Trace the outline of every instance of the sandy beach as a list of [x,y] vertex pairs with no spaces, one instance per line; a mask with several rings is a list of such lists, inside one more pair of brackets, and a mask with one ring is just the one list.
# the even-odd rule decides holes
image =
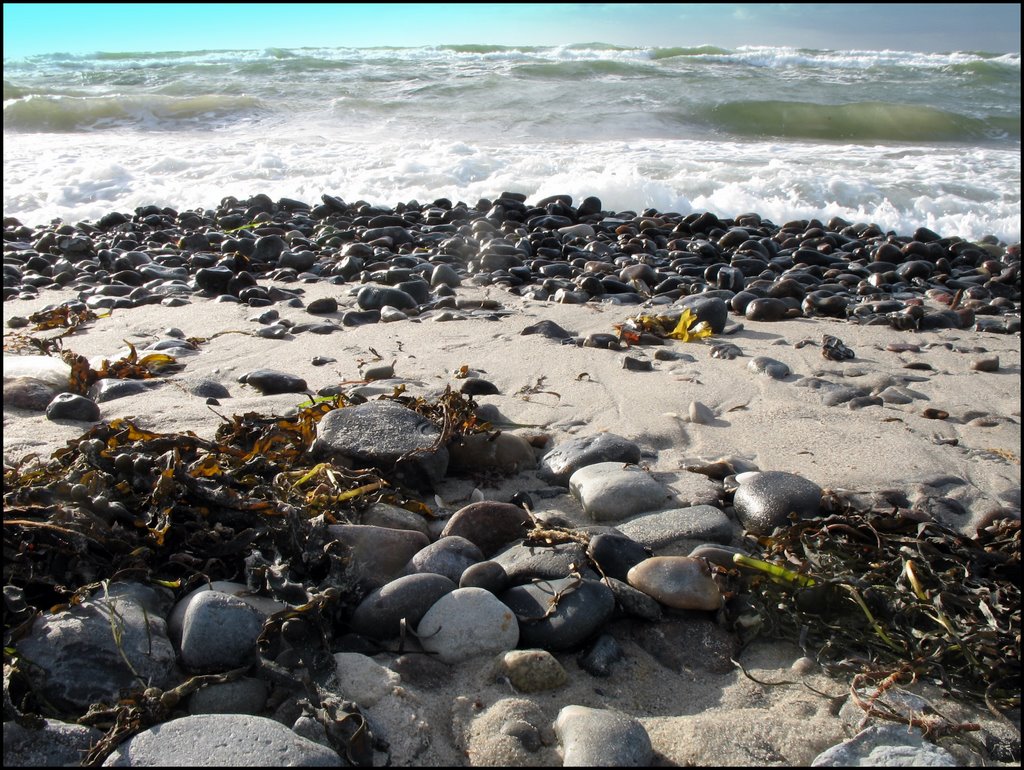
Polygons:
[[[898,488],[912,500],[946,497],[960,504],[948,525],[969,536],[998,517],[1020,517],[1020,337],[965,330],[907,332],[834,320],[801,318],[771,323],[731,317],[727,332],[705,340],[611,350],[563,344],[522,330],[547,318],[577,336],[613,332],[642,308],[604,303],[574,305],[526,300],[497,288],[463,286],[459,298],[490,301],[488,310],[466,310],[443,322],[434,310],[400,321],[350,328],[328,336],[304,334],[277,340],[255,337],[257,308],[196,298],[182,307],[147,306],[111,312],[64,339],[64,346],[93,360],[112,359],[130,343],[141,349],[176,327],[187,337],[215,337],[181,360],[185,367],[154,390],[100,404],[102,421],[128,416],[142,429],[211,438],[222,418],[245,413],[286,414],[305,398],[298,393],[264,396],[237,379],[253,369],[270,368],[303,377],[311,390],[362,380],[365,369],[389,363],[411,393],[436,394],[469,372],[496,385],[498,394],[476,396],[477,403],[496,406],[509,431],[532,440],[538,457],[569,438],[609,431],[638,443],[649,473],[685,497],[685,468],[724,457],[752,468],[796,473],[831,491],[867,494]],[[617,709],[638,719],[650,736],[655,765],[803,765],[855,733],[863,713],[848,707],[849,682],[828,677],[817,667],[790,669],[804,654],[795,645],[759,638],[738,656],[749,677],[727,660],[706,613],[669,610],[664,623],[639,632],[636,620],[617,619],[610,628],[627,654],[602,680],[579,668],[575,652],[556,654],[569,676],[566,685],[539,693],[519,693],[490,656],[451,666],[443,681],[395,682],[368,712],[386,731],[392,765],[558,765],[562,751],[550,726],[565,704]],[[451,473],[426,503],[443,515],[481,498],[506,502],[517,492],[533,493],[535,512],[584,525],[590,523],[571,494],[556,494],[530,470],[507,476],[463,477]],[[4,405],[4,465],[31,453],[44,458],[89,427]],[[823,378],[876,391],[899,385],[915,393],[912,402],[851,409],[847,404],[826,406],[817,390],[799,386],[804,378]],[[1012,737],[1012,729],[976,704],[956,703],[931,684],[913,685],[950,721],[976,721],[994,734]],[[532,752],[497,728],[513,713],[546,724]],[[30,314],[74,294],[46,290],[37,300],[4,302],[4,320]],[[302,285],[304,303],[332,295],[345,311],[359,286]],[[781,381],[751,372],[747,364],[758,355],[787,363],[793,373]],[[200,379],[216,379],[231,393],[214,407],[188,389]],[[856,355],[840,363],[822,357],[822,334],[838,336]],[[962,763],[979,761],[962,739],[947,736],[939,741]],[[731,341],[743,352],[733,360],[711,356],[711,345]],[[642,635],[659,634],[667,653],[657,660]],[[653,362],[650,372],[624,369],[626,355]],[[301,308],[280,307],[281,316],[305,323],[312,317]],[[977,371],[972,361],[998,355],[996,371]],[[714,419],[691,420],[693,402],[707,406]],[[398,654],[383,652],[373,658],[383,666],[393,665]],[[656,360],[659,349],[682,354],[677,360]],[[15,362],[5,354],[5,383]],[[314,367],[316,355],[337,360]]]

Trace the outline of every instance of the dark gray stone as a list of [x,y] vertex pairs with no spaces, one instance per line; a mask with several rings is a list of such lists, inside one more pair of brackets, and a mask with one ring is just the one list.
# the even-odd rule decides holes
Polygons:
[[396,288],[387,287],[365,286],[357,293],[357,304],[363,311],[375,310],[379,311],[383,306],[390,306],[402,310],[414,309],[419,305],[414,298],[406,292]]
[[611,533],[597,534],[591,539],[586,552],[590,559],[596,563],[598,570],[602,575],[620,580],[625,580],[629,569],[651,556],[650,551],[643,545],[624,534]]
[[399,637],[401,631],[400,622],[404,618],[410,630],[415,628],[428,609],[442,596],[458,588],[456,583],[441,574],[423,573],[402,576],[369,593],[356,608],[351,619],[351,630],[366,637],[382,640]]
[[[551,650],[565,650],[584,642],[608,620],[614,610],[615,602],[611,590],[599,581],[573,578],[564,578],[512,587],[500,595],[500,600],[515,613],[520,623],[520,640],[523,647],[534,647]],[[559,595],[553,612],[548,615],[552,598]]]
[[568,488],[570,476],[577,470],[588,465],[604,462],[638,463],[641,458],[641,450],[636,443],[615,434],[607,433],[593,435],[572,439],[556,446],[543,457],[538,472],[538,477],[547,482]]
[[212,590],[198,593],[190,602],[184,616],[181,641],[181,660],[190,670],[200,672],[229,670],[240,666],[254,658],[256,651],[256,641],[262,631],[265,616],[249,604],[231,595]]
[[415,554],[405,569],[411,573],[433,573],[444,576],[457,584],[466,568],[485,559],[483,554],[477,546],[465,538],[457,536],[448,536],[439,539]]
[[86,422],[94,422],[100,420],[100,409],[96,402],[84,396],[72,393],[61,393],[54,397],[45,410],[47,418],[54,421],[59,420],[68,420]]
[[748,479],[742,480],[734,496],[734,508],[741,523],[747,530],[755,534],[770,534],[776,527],[788,525],[790,513],[795,513],[798,518],[812,517],[819,513],[822,490],[817,484],[794,474],[778,471],[766,471],[752,474]]
[[[175,655],[155,592],[143,586],[122,589],[115,584],[106,596],[101,592],[69,609],[37,617],[26,637],[15,645],[22,656],[34,663],[25,670],[40,693],[57,707],[71,711],[81,711],[98,702],[115,703],[122,691],[137,686],[136,673],[152,686],[168,687],[174,679]],[[120,644],[115,643],[114,628],[120,631]]]
[[308,389],[306,381],[299,377],[279,371],[267,369],[261,369],[243,374],[238,378],[239,382],[252,386],[258,390],[264,395],[270,395],[286,393],[305,393]]
[[713,296],[698,295],[685,296],[675,303],[675,307],[688,308],[694,313],[698,322],[706,322],[714,334],[720,334],[724,331],[728,318],[728,307],[723,299]]
[[420,488],[431,488],[443,479],[448,467],[449,452],[444,446],[435,448],[441,432],[430,421],[413,411],[391,401],[366,403],[334,410],[323,417],[317,427],[317,436],[310,450],[314,456],[327,458],[339,456],[360,464],[366,464],[394,473],[407,484]]
[[142,393],[162,384],[160,380],[143,380],[112,378],[104,378],[95,382],[89,389],[89,397],[98,404]]

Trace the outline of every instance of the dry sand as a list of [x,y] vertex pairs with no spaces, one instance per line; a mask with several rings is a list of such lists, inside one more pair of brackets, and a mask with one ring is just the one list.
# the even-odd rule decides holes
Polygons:
[[[823,319],[762,323],[743,320],[740,332],[699,343],[668,342],[672,350],[694,356],[694,361],[653,361],[653,372],[623,370],[624,352],[564,345],[538,335],[520,335],[523,328],[549,318],[576,335],[611,331],[640,308],[607,304],[565,305],[524,300],[497,289],[462,287],[458,297],[497,299],[507,316],[438,322],[425,318],[355,327],[327,336],[306,333],[282,341],[228,333],[206,343],[167,384],[149,393],[100,404],[104,420],[131,415],[141,427],[161,432],[191,431],[211,438],[222,414],[283,413],[304,399],[296,394],[265,396],[237,382],[238,376],[257,368],[273,368],[304,377],[311,389],[360,378],[365,366],[393,362],[396,375],[432,389],[461,384],[456,374],[463,365],[496,385],[501,394],[476,397],[480,404],[492,404],[523,433],[549,435],[552,446],[572,436],[608,431],[636,441],[647,453],[645,462],[656,477],[669,482],[690,460],[734,456],[761,469],[798,473],[825,488],[868,492],[893,488],[912,490],[919,482],[951,475],[967,482],[947,490],[969,510],[958,527],[967,534],[994,515],[1020,515],[1020,336],[958,331],[916,333]],[[752,681],[736,669],[721,674],[706,670],[698,653],[693,666],[669,670],[623,634],[626,657],[606,680],[594,678],[578,667],[574,654],[557,655],[569,674],[569,684],[541,694],[521,695],[495,674],[493,660],[475,660],[456,667],[451,681],[433,689],[404,685],[370,711],[390,728],[393,764],[561,764],[553,733],[535,754],[487,727],[486,710],[505,698],[527,699],[551,721],[568,704],[615,708],[639,718],[651,735],[657,765],[808,764],[818,753],[849,736],[838,713],[843,698],[828,699],[799,684],[770,687]],[[66,340],[66,347],[84,355],[114,358],[127,341],[141,348],[175,326],[192,338],[228,330],[255,331],[258,309],[197,299],[185,307],[144,306],[99,319]],[[879,386],[910,375],[920,379],[905,385],[923,397],[908,404],[867,407],[823,406],[819,392],[750,372],[746,364],[760,354],[788,363],[795,376],[818,376],[856,386]],[[44,457],[89,426],[48,421],[44,415],[4,406],[4,462],[35,452]],[[448,479],[438,493],[452,511],[469,501],[476,487],[488,499],[508,500],[515,491],[547,487],[531,472],[485,484],[466,479]],[[803,653],[790,645],[758,640],[739,659],[758,680],[800,680],[789,667]],[[233,394],[212,409],[186,389],[203,377],[221,381]],[[857,354],[841,363],[823,359],[819,345],[795,345],[804,339],[820,342],[822,333],[836,335]],[[23,316],[73,295],[46,291],[39,300],[4,302],[4,318]],[[568,495],[534,500],[537,507],[585,524],[580,507]],[[334,295],[345,308],[355,306],[348,286],[304,285],[306,301]],[[817,672],[805,679],[823,693],[842,697],[848,685]],[[1003,730],[984,710],[944,703],[949,712]],[[722,341],[737,343],[745,355],[732,360],[710,357],[709,344]],[[711,408],[717,417],[708,425],[690,422],[687,411],[694,400]],[[970,363],[984,353],[999,355],[998,372],[973,371]],[[317,320],[303,310],[276,305],[282,316],[302,323]],[[892,352],[885,347],[894,342],[916,342],[921,352]],[[947,420],[923,417],[926,407],[948,412]],[[653,359],[654,346],[631,350],[628,354]],[[318,368],[310,361],[318,354],[338,361]],[[905,369],[913,362],[927,363],[931,369]],[[668,645],[686,645],[683,638],[667,637]]]

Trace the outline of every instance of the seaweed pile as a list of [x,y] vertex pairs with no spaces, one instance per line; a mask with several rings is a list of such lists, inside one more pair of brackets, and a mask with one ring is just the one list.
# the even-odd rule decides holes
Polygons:
[[760,633],[797,643],[832,675],[854,675],[856,681],[930,681],[952,694],[984,705],[995,715],[1020,707],[1021,577],[1020,553],[1021,537],[1019,519],[1000,519],[979,530],[974,540],[904,510],[855,510],[837,496],[829,501],[834,511],[826,517],[797,521],[766,536],[747,535],[750,547],[761,559],[735,557],[738,567],[730,576],[739,599],[732,606],[732,622],[749,637]]

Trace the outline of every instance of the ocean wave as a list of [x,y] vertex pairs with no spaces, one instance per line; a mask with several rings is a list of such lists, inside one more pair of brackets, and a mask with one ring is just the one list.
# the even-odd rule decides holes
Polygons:
[[27,132],[70,132],[119,127],[128,125],[155,130],[180,127],[185,124],[202,124],[221,123],[230,118],[250,117],[264,111],[263,102],[253,97],[212,94],[186,97],[151,95],[84,97],[45,96],[33,95],[3,104],[4,129]]
[[650,50],[650,58],[653,60],[659,60],[680,57],[716,56],[727,56],[732,54],[731,50],[710,45],[702,45],[695,47],[678,47],[656,48]]
[[743,136],[848,141],[949,142],[1020,138],[1020,120],[1003,117],[983,120],[929,107],[881,102],[863,102],[834,105],[825,105],[805,102],[748,100],[728,102],[697,110],[695,114],[681,116],[684,121],[695,119],[732,134]]
[[655,77],[662,74],[648,62],[636,62],[602,59],[543,62],[520,64],[513,67],[512,71],[514,75],[531,78],[561,80],[580,80],[605,77]]

